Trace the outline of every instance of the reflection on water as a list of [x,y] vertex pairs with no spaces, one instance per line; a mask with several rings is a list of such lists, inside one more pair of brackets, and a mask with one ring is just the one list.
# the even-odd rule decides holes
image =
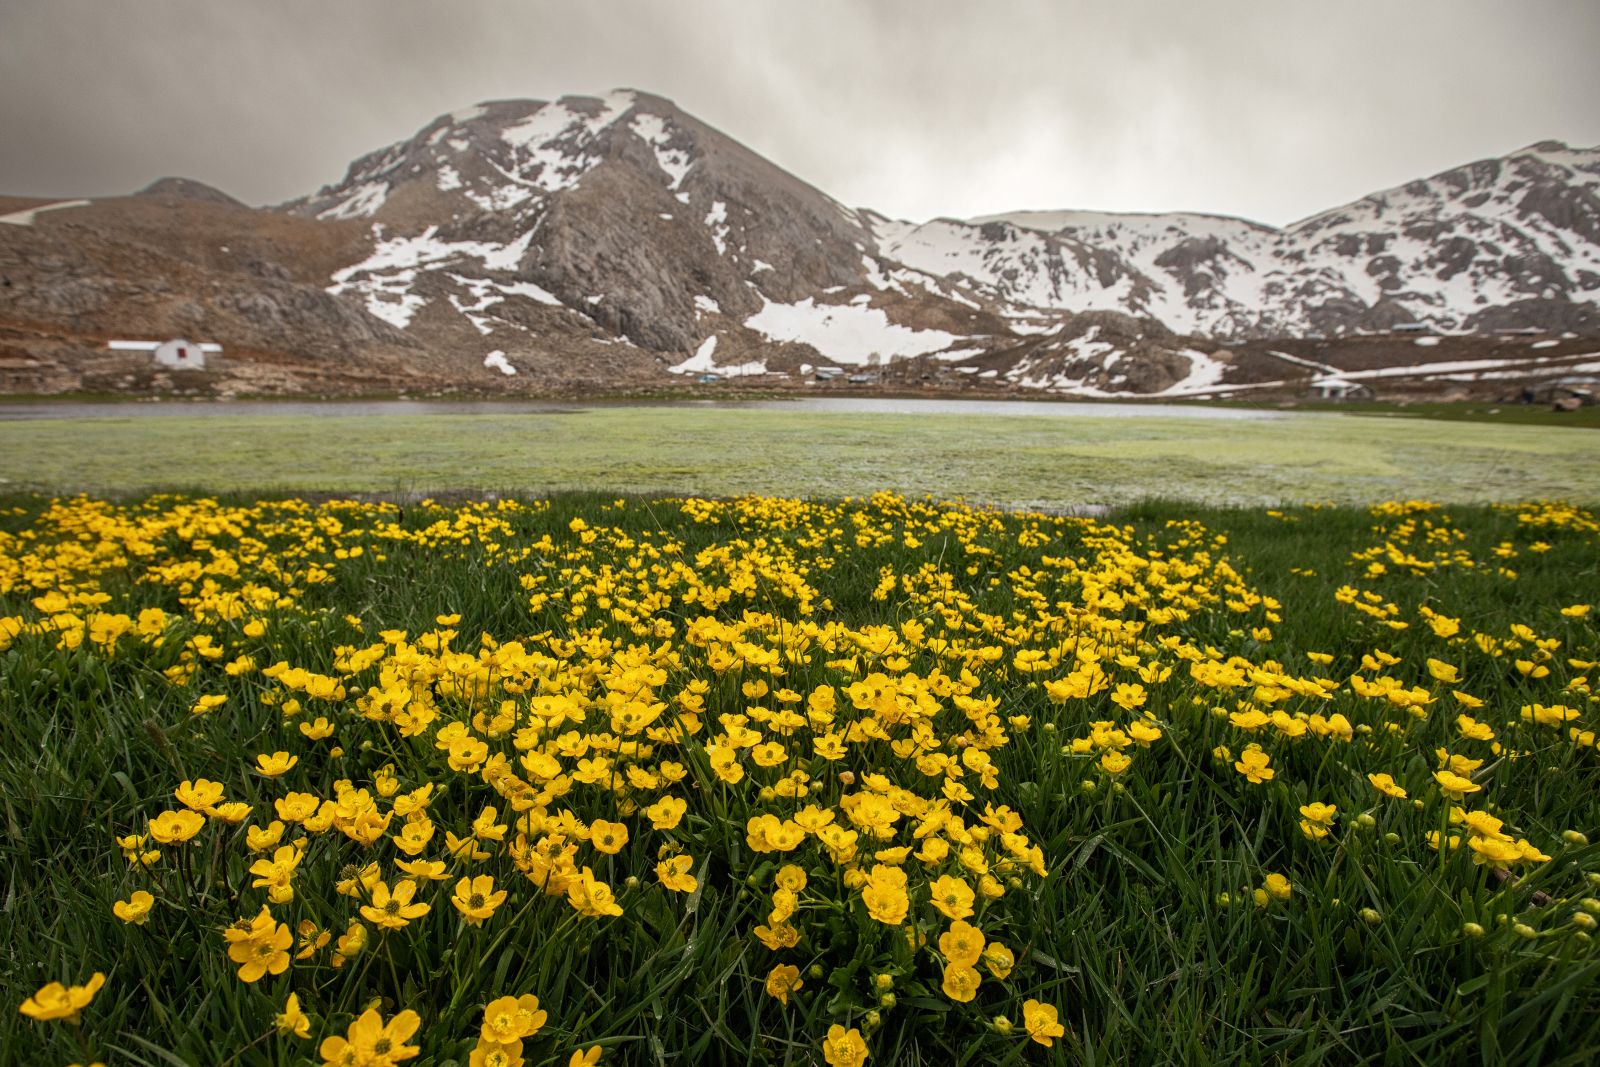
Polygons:
[[1040,417],[1166,417],[1196,419],[1263,420],[1288,417],[1291,413],[1273,410],[1132,402],[1096,402],[846,397],[811,397],[785,400],[586,401],[572,402],[505,400],[175,401],[0,403],[0,420],[166,417],[293,416],[345,417],[364,416],[468,416],[534,414],[572,414],[600,408],[655,408],[764,410],[821,413],[881,414],[938,414]]

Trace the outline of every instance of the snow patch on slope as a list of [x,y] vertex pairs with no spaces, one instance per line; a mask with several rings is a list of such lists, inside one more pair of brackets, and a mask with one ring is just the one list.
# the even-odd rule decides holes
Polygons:
[[669,368],[670,372],[676,374],[715,374],[725,376],[744,376],[763,375],[767,373],[767,365],[758,361],[751,361],[741,364],[727,364],[719,365],[715,363],[714,356],[718,338],[714,335],[706,338],[690,358]]
[[390,190],[386,182],[373,181],[359,185],[344,201],[317,214],[318,220],[341,219],[350,219],[373,216],[382,206]]
[[807,344],[834,362],[855,365],[866,365],[872,361],[923,355],[949,348],[957,336],[941,330],[917,330],[890,323],[884,310],[854,305],[816,305],[812,297],[795,304],[764,303],[763,309],[745,320],[744,325],[772,340]]
[[677,191],[692,165],[688,152],[681,149],[672,149],[667,147],[670,137],[666,121],[658,115],[644,113],[635,116],[629,127],[633,132],[652,147],[659,167],[670,178],[669,189]]
[[[422,235],[381,240],[366,260],[336,272],[327,291],[336,296],[350,291],[364,295],[368,312],[404,330],[417,310],[426,305],[426,299],[411,292],[418,269],[461,264],[476,258],[489,271],[511,271],[519,264],[531,240],[532,230],[525,232],[517,241],[502,245],[472,241],[449,242],[436,238],[438,227],[429,227]],[[552,303],[560,303],[554,297],[528,282],[496,287],[505,295],[525,295]],[[474,313],[487,306],[480,291],[464,279],[460,279],[480,303],[470,308]],[[487,332],[483,323],[473,319],[480,332]],[[456,307],[466,315],[469,309],[456,302]]]

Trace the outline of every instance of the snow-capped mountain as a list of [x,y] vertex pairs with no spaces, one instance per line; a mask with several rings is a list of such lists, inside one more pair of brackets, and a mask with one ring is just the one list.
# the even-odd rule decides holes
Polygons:
[[[116,336],[138,323],[149,333],[211,335],[233,349],[313,368],[337,351],[345,376],[395,377],[415,367],[419,389],[457,380],[469,388],[565,391],[642,386],[710,374],[802,375],[827,365],[930,387],[1007,386],[1091,395],[1194,395],[1419,357],[1459,360],[1471,339],[1518,327],[1600,336],[1600,153],[1548,142],[1393,189],[1282,228],[1217,215],[1026,211],[968,220],[903,221],[840,203],[656,95],[622,89],[602,96],[484,103],[435,118],[411,138],[356,159],[340,182],[273,209],[253,209],[196,183],[167,178],[135,197],[57,203],[0,198],[0,327],[70,348],[74,337]],[[1377,347],[1364,341],[1404,323],[1446,336],[1416,351],[1409,335]],[[1350,367],[1326,344],[1357,344]]]
[[1158,319],[1174,331],[1222,339],[1340,333],[1417,321],[1442,331],[1470,332],[1521,325],[1557,329],[1593,327],[1600,317],[1600,153],[1547,141],[1502,158],[1469,164],[1277,229],[1238,219],[1193,214],[1127,215],[1085,212],[1019,212],[959,222],[940,220],[913,228],[887,227],[885,253],[925,270],[961,273],[1012,302],[1054,308],[1113,307]]
[[1281,229],[1218,215],[1036,211],[916,224],[846,207],[656,96],[621,90],[602,97],[484,104],[438,118],[409,140],[363,157],[339,183],[284,208],[319,219],[369,219],[374,239],[369,254],[333,275],[329,291],[357,296],[373,314],[405,329],[427,308],[437,331],[454,312],[488,340],[531,343],[542,330],[532,304],[557,309],[667,357],[680,372],[769,365],[762,344],[806,344],[812,360],[859,365],[919,355],[957,362],[998,351],[1071,353],[1088,380],[1069,373],[1058,380],[1106,388],[1071,343],[1091,328],[1071,321],[1089,312],[1119,312],[1180,335],[1230,343],[1255,338],[1351,334],[1413,321],[1453,333],[1520,325],[1582,330],[1600,323],[1600,154],[1549,143],[1437,175]]
[[879,268],[869,257],[873,239],[856,214],[660,98],[624,89],[600,98],[571,97],[548,103],[521,101],[492,103],[441,116],[410,140],[357,160],[343,181],[283,209],[319,219],[371,219],[373,242],[369,255],[334,274],[330,291],[358,295],[372,313],[406,329],[424,308],[451,307],[484,335],[539,333],[528,302],[561,308],[648,349],[671,353],[696,352],[713,334],[711,323],[772,322],[780,335],[787,320],[806,316],[820,294],[859,284]]

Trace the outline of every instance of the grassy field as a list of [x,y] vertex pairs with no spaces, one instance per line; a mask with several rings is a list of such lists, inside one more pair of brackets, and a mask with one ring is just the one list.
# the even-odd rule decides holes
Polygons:
[[[1226,509],[1143,503],[1099,519],[1010,514],[882,496],[851,502],[584,497],[445,505],[168,496],[117,502],[16,496],[0,510],[0,792],[4,799],[0,1044],[6,1062],[171,1065],[670,1063],[846,1064],[1451,1063],[1588,1064],[1600,1053],[1600,774],[1594,683],[1600,520],[1575,506]],[[219,439],[209,471],[235,460]]]
[[559,414],[327,417],[235,415],[224,418],[168,417],[0,422],[0,485],[103,493],[193,487],[214,491],[263,490],[412,493],[464,488],[537,494],[568,490],[724,495],[754,493],[809,497],[864,496],[881,489],[917,496],[1052,508],[1127,503],[1155,497],[1215,504],[1358,503],[1411,496],[1463,504],[1557,497],[1592,500],[1600,483],[1600,434],[1549,427],[1305,414],[1259,421],[1137,417],[1040,418],[946,415],[870,415],[675,407],[618,407]]

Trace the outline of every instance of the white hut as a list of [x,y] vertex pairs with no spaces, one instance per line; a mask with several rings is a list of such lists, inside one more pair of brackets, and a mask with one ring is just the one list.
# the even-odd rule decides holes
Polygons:
[[1311,394],[1318,399],[1333,400],[1371,399],[1374,394],[1370,387],[1335,376],[1315,378],[1311,384]]
[[141,351],[153,353],[154,363],[158,366],[170,369],[187,370],[205,370],[208,355],[220,354],[223,350],[220,344],[208,342],[196,343],[181,339],[174,339],[164,342],[117,340],[109,341],[107,347],[112,350],[123,351]]

